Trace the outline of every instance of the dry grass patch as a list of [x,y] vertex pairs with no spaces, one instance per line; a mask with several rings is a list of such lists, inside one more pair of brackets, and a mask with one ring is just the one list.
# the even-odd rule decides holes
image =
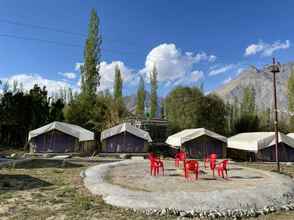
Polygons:
[[84,188],[80,176],[80,172],[90,165],[95,164],[84,162],[78,166],[63,168],[49,166],[49,168],[42,166],[42,168],[35,167],[31,168],[26,167],[25,169],[9,168],[0,169],[0,219],[45,219],[49,220],[62,219],[133,219],[166,219],[166,217],[149,217],[131,212],[124,209],[113,207],[104,203],[101,197],[92,195]]

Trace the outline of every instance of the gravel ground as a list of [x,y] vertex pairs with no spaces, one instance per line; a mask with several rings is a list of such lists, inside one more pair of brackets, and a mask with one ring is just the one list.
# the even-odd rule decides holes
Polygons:
[[148,161],[139,161],[127,160],[125,161],[117,162],[90,167],[82,174],[84,178],[84,184],[93,194],[102,195],[106,203],[117,206],[138,209],[159,209],[170,208],[187,211],[192,210],[214,210],[241,209],[261,209],[266,206],[281,206],[288,203],[294,193],[294,183],[289,177],[271,172],[264,171],[233,165],[230,166],[229,179],[225,180],[218,178],[214,179],[208,169],[201,168],[201,174],[199,181],[187,181],[181,176],[183,171],[174,169],[173,162],[165,162],[166,174],[164,177],[151,177],[149,174],[149,168]]

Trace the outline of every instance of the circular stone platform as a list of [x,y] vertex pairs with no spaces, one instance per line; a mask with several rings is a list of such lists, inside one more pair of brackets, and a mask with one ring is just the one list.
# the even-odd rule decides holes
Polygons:
[[171,208],[179,210],[205,210],[250,209],[261,209],[266,206],[270,206],[279,207],[288,203],[294,194],[294,182],[287,176],[278,174],[235,165],[229,165],[229,178],[225,179],[218,177],[214,178],[210,170],[201,166],[201,173],[198,180],[185,180],[182,169],[176,169],[173,161],[164,161],[165,169],[165,176],[160,176],[154,177],[149,175],[149,162],[146,160],[128,160],[119,162],[98,165],[87,169],[84,174],[84,184],[93,194],[102,195],[106,203],[117,206],[138,209],[158,209]]

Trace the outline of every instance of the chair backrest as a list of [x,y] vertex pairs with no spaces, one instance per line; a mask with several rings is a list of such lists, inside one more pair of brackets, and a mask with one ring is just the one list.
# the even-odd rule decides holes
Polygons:
[[155,155],[155,154],[151,152],[150,154],[149,152],[148,159],[151,160],[155,160],[159,158]]
[[223,168],[226,169],[227,169],[227,168],[229,161],[230,160],[225,159],[227,160],[223,160],[222,162],[223,164]]
[[210,159],[212,160],[216,160],[217,159],[217,155],[214,153],[212,154],[210,154]]
[[186,153],[184,151],[180,151],[178,154],[179,159],[182,160],[186,160],[187,156],[186,158]]
[[198,169],[199,166],[198,161],[194,160],[187,160],[189,161],[185,161],[185,168],[191,170],[195,170],[196,167]]

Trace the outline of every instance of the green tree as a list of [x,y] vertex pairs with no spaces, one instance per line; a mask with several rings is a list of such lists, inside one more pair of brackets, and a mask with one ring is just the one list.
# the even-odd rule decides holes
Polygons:
[[192,88],[188,87],[177,87],[171,91],[168,95],[165,100],[165,108],[166,116],[169,122],[169,132],[172,133],[185,129],[190,128],[198,128],[201,124],[201,120],[202,114],[201,110],[203,102],[202,103],[203,98],[203,94],[199,88],[195,87]]
[[140,117],[144,117],[145,109],[145,89],[144,80],[142,76],[141,75],[138,88],[137,92],[136,105],[136,115]]
[[251,132],[258,131],[260,127],[260,120],[258,117],[256,109],[255,98],[254,89],[249,86],[243,89],[243,97],[242,101],[240,105],[240,115],[236,120],[234,124],[234,133],[249,132]]
[[248,86],[243,89],[243,99],[241,105],[241,114],[246,115],[252,115],[256,114],[256,107],[255,98],[254,89],[252,87]]
[[209,95],[203,97],[200,111],[201,115],[200,121],[199,123],[199,127],[203,127],[211,130],[221,134],[225,134],[226,132],[225,128],[226,126],[227,107],[221,98],[219,97],[215,94],[207,94]]
[[158,105],[158,99],[157,92],[158,86],[157,79],[158,73],[155,65],[154,65],[152,70],[150,74],[151,90],[150,105],[151,103],[150,117],[152,118],[156,117]]
[[60,99],[56,99],[58,100],[52,102],[50,107],[49,114],[49,122],[58,121],[63,121],[64,119],[64,115],[63,111],[65,104],[64,105],[64,100]]
[[121,71],[118,65],[116,65],[115,68],[115,72],[114,89],[114,96],[115,100],[120,100],[122,97],[122,93],[123,83]]
[[[292,113],[294,112],[294,69],[292,69],[292,71],[288,80],[288,110],[291,114]],[[294,132],[294,115],[291,115],[289,121],[289,128],[291,132]]]
[[100,84],[100,74],[99,74],[101,55],[101,45],[102,41],[99,24],[100,21],[95,9],[92,9],[91,14],[88,32],[88,36],[86,42],[84,53],[84,65],[81,66],[81,74],[82,94],[92,96],[93,99],[95,99],[95,95],[97,90],[97,88]]

